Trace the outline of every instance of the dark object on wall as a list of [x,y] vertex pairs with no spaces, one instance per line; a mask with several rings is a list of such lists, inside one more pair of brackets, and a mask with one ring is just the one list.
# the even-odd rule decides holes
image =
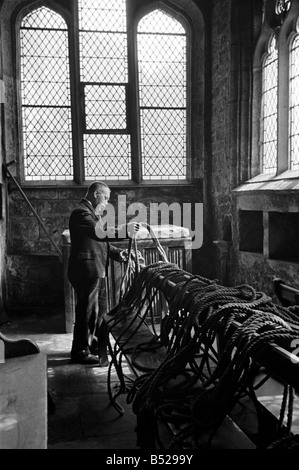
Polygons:
[[223,241],[230,242],[232,241],[232,223],[231,216],[229,215],[225,215],[223,221]]
[[298,232],[299,228],[299,214],[295,212],[286,213],[274,211],[269,213],[269,258],[297,263],[299,259]]
[[239,210],[239,250],[245,252],[258,253],[263,254],[263,211]]
[[5,165],[3,164],[2,166],[4,175],[7,177],[11,178],[27,203],[32,211],[34,215],[43,229],[45,233],[57,252],[58,252],[60,259],[62,259],[62,253],[60,249],[52,238],[43,222],[42,221],[32,205],[22,189],[17,181],[8,168],[8,166],[10,166],[16,162],[12,161]]
[[278,278],[274,278],[273,280],[274,288],[274,292],[282,306],[286,307],[290,306],[297,305],[299,306],[299,289],[297,289],[289,285],[284,283],[282,279]]

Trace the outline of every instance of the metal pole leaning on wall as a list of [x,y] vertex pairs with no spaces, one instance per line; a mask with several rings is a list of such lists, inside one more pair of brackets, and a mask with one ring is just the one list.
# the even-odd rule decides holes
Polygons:
[[49,233],[46,227],[42,221],[34,208],[24,192],[16,179],[11,173],[8,167],[15,163],[15,161],[12,161],[7,164],[3,164],[3,170],[5,175],[12,179],[20,192],[32,211],[51,243],[58,253],[60,258],[61,261],[62,259],[62,252],[57,245]]

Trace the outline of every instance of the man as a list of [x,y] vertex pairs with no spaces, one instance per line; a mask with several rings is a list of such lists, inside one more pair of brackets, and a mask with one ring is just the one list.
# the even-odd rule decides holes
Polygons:
[[[110,196],[110,189],[104,182],[96,182],[90,185],[85,196],[71,214],[69,224],[71,247],[68,269],[68,278],[75,291],[76,297],[75,320],[71,353],[71,362],[82,364],[97,364],[103,367],[108,366],[105,326],[102,321],[102,317],[107,312],[106,279],[108,268],[109,258],[122,262],[127,261],[123,251],[110,244],[107,237],[103,231],[100,216],[108,204]],[[138,229],[138,224],[127,224],[128,230],[131,234]]]

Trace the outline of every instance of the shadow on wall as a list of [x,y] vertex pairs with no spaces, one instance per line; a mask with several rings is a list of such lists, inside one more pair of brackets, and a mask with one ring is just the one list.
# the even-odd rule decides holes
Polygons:
[[9,255],[7,261],[7,281],[9,290],[8,295],[9,303],[7,309],[26,308],[30,307],[37,309],[40,307],[55,308],[64,306],[63,270],[63,266],[58,256],[28,255]]

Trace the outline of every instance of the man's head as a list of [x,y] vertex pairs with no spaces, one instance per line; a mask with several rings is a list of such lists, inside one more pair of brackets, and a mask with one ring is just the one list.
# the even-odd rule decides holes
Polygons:
[[110,189],[105,183],[101,182],[93,182],[89,187],[86,194],[86,199],[88,199],[92,204],[96,212],[99,214],[103,211],[108,204],[110,197]]

